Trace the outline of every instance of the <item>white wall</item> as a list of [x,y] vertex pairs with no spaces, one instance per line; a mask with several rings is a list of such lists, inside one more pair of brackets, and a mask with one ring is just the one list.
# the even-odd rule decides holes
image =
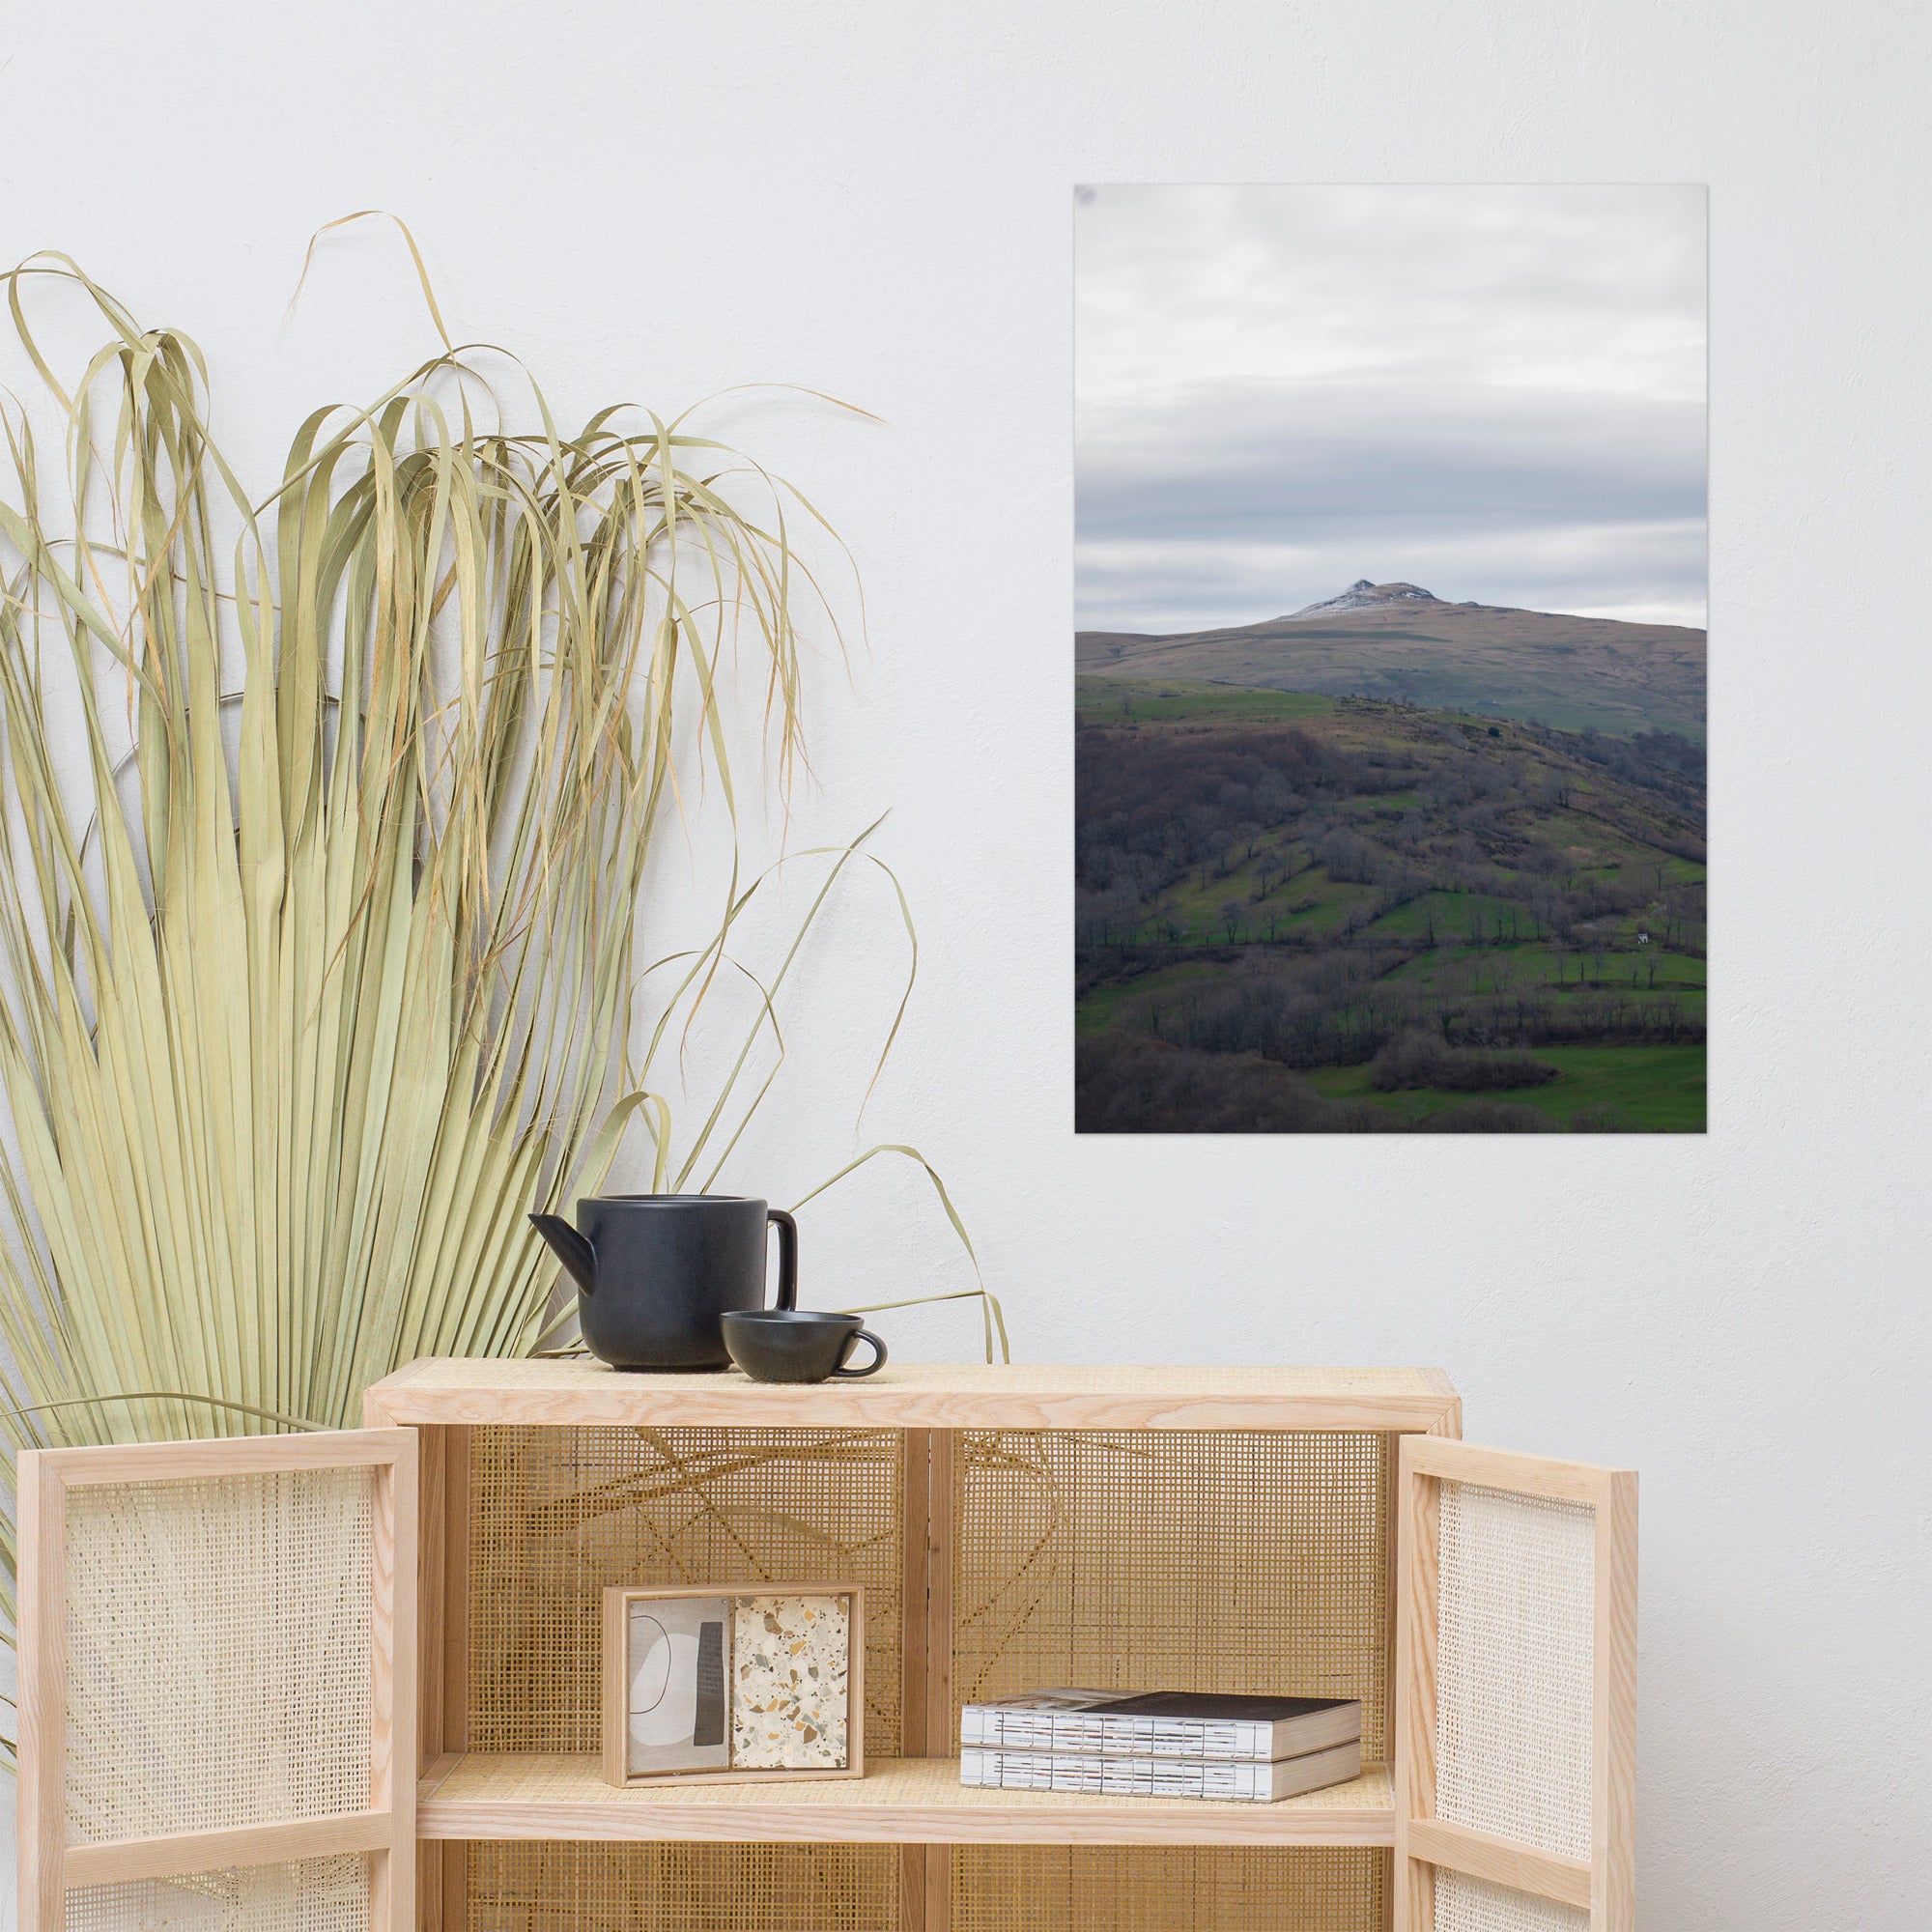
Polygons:
[[[1646,1927],[1701,1932],[1921,1928],[1932,1852],[1932,1472],[1925,1282],[1927,508],[1926,15],[1908,6],[1279,0],[1198,10],[1157,0],[921,8],[874,3],[237,6],[100,0],[16,14],[0,54],[0,256],[65,247],[140,310],[197,334],[214,359],[229,440],[259,475],[314,399],[364,395],[432,345],[395,248],[371,228],[337,241],[292,325],[281,320],[305,237],[326,218],[371,205],[404,213],[423,240],[454,327],[525,353],[568,411],[627,394],[673,407],[733,381],[782,378],[852,397],[890,420],[876,429],[753,395],[720,420],[812,491],[864,562],[874,649],[855,679],[818,678],[816,830],[851,830],[891,803],[883,844],[917,899],[926,962],[910,1028],[866,1128],[920,1142],[952,1179],[1025,1354],[1036,1359],[1433,1362],[1454,1374],[1476,1439],[1637,1464],[1644,1474],[1641,1884]],[[1708,1139],[1075,1140],[1070,1130],[1068,187],[1080,181],[1707,181],[1713,221],[1715,1052]],[[853,1065],[876,1031],[893,929],[884,902],[854,896],[826,936],[797,1026],[827,1043],[738,1179],[785,1199],[852,1147]],[[914,1178],[880,1175],[807,1225],[819,1299],[962,1281]],[[948,1310],[894,1326],[911,1352],[970,1351],[971,1321]]]

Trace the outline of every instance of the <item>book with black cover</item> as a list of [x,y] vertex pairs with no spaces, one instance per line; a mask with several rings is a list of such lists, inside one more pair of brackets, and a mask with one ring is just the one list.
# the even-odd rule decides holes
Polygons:
[[1003,1749],[1271,1762],[1358,1740],[1362,1728],[1359,1700],[1169,1691],[1129,1694],[1066,1687],[967,1704],[962,1709],[961,1745]]

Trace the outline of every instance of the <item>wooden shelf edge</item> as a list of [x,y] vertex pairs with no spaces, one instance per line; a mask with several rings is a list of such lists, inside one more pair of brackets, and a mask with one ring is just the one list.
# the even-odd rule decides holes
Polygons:
[[486,1427],[690,1425],[925,1429],[1107,1429],[1459,1433],[1460,1402],[1441,1371],[1121,1371],[895,1366],[877,1378],[807,1386],[761,1385],[734,1374],[708,1376],[620,1375],[596,1364],[425,1360],[411,1365],[367,1391],[364,1417],[393,1425]]
[[1336,1801],[1339,1788],[1269,1804],[980,1791],[960,1787],[955,1760],[884,1760],[860,1780],[807,1782],[789,1789],[779,1783],[618,1789],[602,1782],[593,1758],[471,1757],[421,1782],[417,1809],[417,1836],[431,1840],[537,1839],[938,1844],[1393,1846],[1395,1813],[1385,1766],[1366,1767],[1358,1802]]

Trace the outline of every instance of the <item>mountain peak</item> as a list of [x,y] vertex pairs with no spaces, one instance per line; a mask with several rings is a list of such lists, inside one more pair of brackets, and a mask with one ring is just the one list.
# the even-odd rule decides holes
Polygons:
[[1291,614],[1298,618],[1341,611],[1379,608],[1402,603],[1440,602],[1434,594],[1413,583],[1398,581],[1378,584],[1364,579],[1357,581],[1338,596],[1310,605]]

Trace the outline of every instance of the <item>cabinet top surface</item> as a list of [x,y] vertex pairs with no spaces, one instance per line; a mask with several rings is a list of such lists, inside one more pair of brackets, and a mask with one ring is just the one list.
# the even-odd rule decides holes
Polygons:
[[620,1372],[588,1358],[500,1360],[431,1358],[408,1365],[370,1389],[368,1421],[423,1424],[569,1424],[957,1428],[1430,1429],[1455,1434],[1460,1404],[1442,1371],[1417,1368],[1213,1367],[891,1364],[875,1376],[802,1386],[754,1383],[736,1371],[684,1375]]

